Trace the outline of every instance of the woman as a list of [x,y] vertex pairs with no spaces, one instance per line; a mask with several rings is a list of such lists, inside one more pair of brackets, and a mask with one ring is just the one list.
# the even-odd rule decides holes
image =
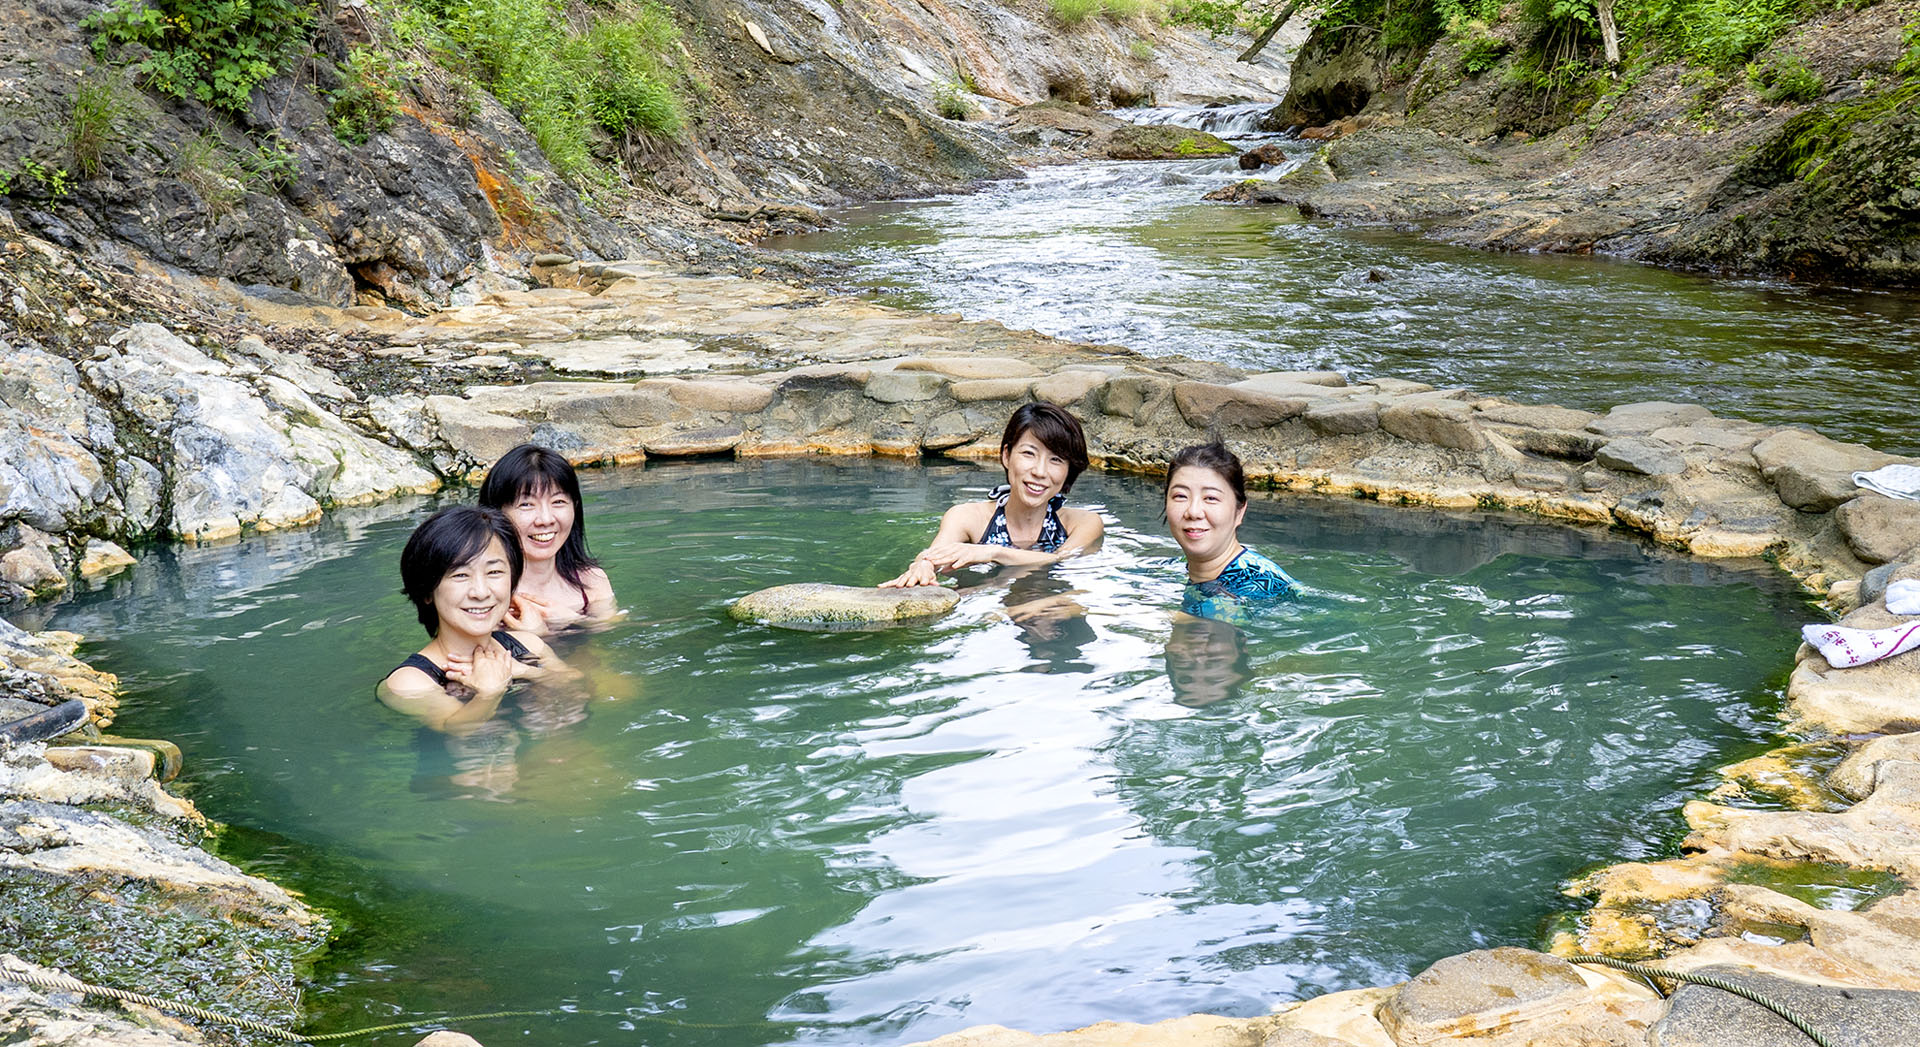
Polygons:
[[510,684],[517,679],[552,679],[568,672],[538,635],[502,628],[521,569],[519,543],[511,526],[499,512],[478,507],[460,506],[437,511],[412,534],[401,555],[403,589],[432,640],[388,675],[378,689],[383,702],[416,717],[437,730],[457,732],[471,729],[493,717]]
[[1182,610],[1196,616],[1244,624],[1253,608],[1299,595],[1300,585],[1274,562],[1238,542],[1237,531],[1246,514],[1244,470],[1238,457],[1218,441],[1182,449],[1171,459],[1164,493],[1166,517],[1173,535],[1186,557],[1188,583],[1183,594]]
[[976,564],[1033,565],[1050,563],[1092,547],[1102,538],[1104,523],[1091,511],[1064,507],[1065,494],[1089,463],[1084,432],[1075,416],[1053,404],[1033,403],[1017,408],[1003,432],[1000,457],[1008,483],[990,492],[988,500],[956,504],[944,514],[934,540],[902,575],[881,584],[883,588],[938,584],[938,575]]
[[617,608],[609,578],[587,551],[580,488],[576,472],[563,456],[545,448],[525,443],[506,453],[489,471],[479,491],[480,505],[503,511],[516,533],[525,568],[516,587],[509,626],[548,636],[571,625],[604,622],[616,616]]

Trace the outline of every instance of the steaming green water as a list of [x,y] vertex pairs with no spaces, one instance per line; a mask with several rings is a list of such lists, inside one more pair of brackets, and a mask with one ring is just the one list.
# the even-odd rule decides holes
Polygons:
[[[1109,514],[1107,549],[1033,579],[980,589],[934,627],[870,634],[803,634],[739,625],[723,617],[729,598],[787,580],[873,583],[897,571],[929,535],[940,510],[998,478],[967,466],[793,461],[656,468],[591,478],[590,533],[632,617],[608,632],[559,644],[591,681],[583,694],[518,706],[492,733],[452,745],[375,702],[373,683],[423,640],[397,588],[396,552],[427,503],[338,513],[317,528],[215,547],[153,550],[131,575],[58,608],[50,624],[100,637],[82,652],[128,685],[121,730],[177,739],[189,755],[184,788],[210,815],[233,825],[226,852],[346,913],[344,933],[305,1001],[324,1029],[417,1015],[565,1004],[624,1015],[526,1019],[475,1028],[487,1042],[632,1043],[686,1044],[901,1043],[988,1021],[1045,1031],[1111,1018],[1150,1021],[1196,1011],[1259,1014],[1281,999],[1401,979],[1439,956],[1478,946],[1535,943],[1565,878],[1590,862],[1663,854],[1680,831],[1677,808],[1714,780],[1710,769],[1763,743],[1805,604],[1766,570],[1683,560],[1596,532],[1317,500],[1256,498],[1242,536],[1323,593],[1247,636],[1169,629],[1180,586],[1150,480],[1089,474],[1074,497]],[[1086,610],[1008,621],[1006,608],[1039,600]]]
[[1599,258],[1485,253],[1426,240],[1404,229],[1338,227],[1278,209],[1202,202],[1204,192],[1247,176],[1230,160],[1088,164],[1037,170],[972,195],[853,208],[827,231],[768,242],[847,264],[843,284],[891,303],[987,319],[1062,337],[1123,345],[1149,354],[1182,354],[1257,370],[1337,369],[1355,378],[1386,376],[1592,410],[1654,398],[1704,404],[1722,414],[1775,424],[1810,424],[1829,435],[1903,454],[1920,454],[1920,373],[1910,356],[1920,337],[1920,297],[1814,288],[1767,280],[1720,280]]

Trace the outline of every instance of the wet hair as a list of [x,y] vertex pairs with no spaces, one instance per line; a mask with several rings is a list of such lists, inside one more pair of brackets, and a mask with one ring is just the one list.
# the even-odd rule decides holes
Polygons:
[[1225,479],[1235,496],[1237,505],[1247,505],[1243,465],[1239,458],[1217,439],[1209,443],[1184,447],[1170,459],[1163,489],[1163,501],[1170,490],[1175,472],[1184,467],[1194,467],[1212,470]]
[[491,541],[499,538],[506,551],[514,587],[518,585],[523,565],[519,541],[510,522],[496,509],[472,506],[453,506],[434,513],[413,532],[401,553],[402,592],[414,605],[420,621],[430,636],[437,636],[439,617],[433,602],[434,591],[450,571],[481,556]]
[[[575,470],[560,453],[534,444],[522,444],[505,453],[489,470],[480,488],[479,503],[485,507],[504,510],[524,497],[537,496],[550,489],[558,489],[572,501],[574,508],[572,527],[555,558],[556,570],[568,584],[584,591],[583,575],[587,570],[598,566],[598,561],[589,554],[586,542],[581,490]],[[515,547],[520,548],[516,534]]]
[[1066,460],[1068,469],[1061,493],[1069,492],[1076,478],[1090,465],[1085,436],[1079,420],[1065,409],[1050,403],[1036,402],[1022,405],[1013,413],[1004,431],[1000,447],[1003,459],[1022,436],[1029,433],[1046,448]]

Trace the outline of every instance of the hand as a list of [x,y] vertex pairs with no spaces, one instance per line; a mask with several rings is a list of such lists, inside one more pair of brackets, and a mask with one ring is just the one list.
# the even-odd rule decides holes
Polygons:
[[948,572],[972,565],[997,562],[998,550],[1002,547],[979,544],[947,541],[937,542],[921,554],[939,572]]
[[446,673],[450,681],[462,683],[471,688],[477,696],[496,697],[503,694],[513,677],[513,660],[499,643],[490,638],[477,645],[470,659],[449,655]]
[[938,585],[938,578],[932,562],[925,558],[927,554],[921,554],[905,572],[896,578],[880,583],[880,588],[890,588]]
[[511,598],[509,611],[503,623],[506,628],[544,636],[547,632],[548,615],[546,602],[529,594],[515,593]]

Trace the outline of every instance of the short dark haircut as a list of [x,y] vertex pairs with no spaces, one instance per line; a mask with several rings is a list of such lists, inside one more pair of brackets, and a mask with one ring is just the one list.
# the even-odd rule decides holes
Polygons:
[[490,507],[454,506],[435,512],[412,533],[401,554],[402,593],[414,604],[419,620],[430,636],[437,636],[439,617],[433,603],[433,592],[451,570],[482,555],[491,541],[498,538],[505,548],[514,587],[518,586],[523,566],[518,536],[504,515]]
[[1243,466],[1239,458],[1217,439],[1209,443],[1184,447],[1170,459],[1163,489],[1163,500],[1170,490],[1174,473],[1182,467],[1197,467],[1212,470],[1226,479],[1235,496],[1238,505],[1245,505],[1247,501]]
[[583,574],[599,564],[588,552],[585,534],[583,503],[579,481],[573,466],[559,452],[534,444],[522,444],[507,452],[491,467],[480,488],[479,501],[482,506],[501,510],[525,497],[538,495],[550,489],[559,489],[572,501],[574,508],[572,527],[555,559],[557,571],[569,585],[584,590]]
[[1076,479],[1090,464],[1084,432],[1078,419],[1065,409],[1050,403],[1036,402],[1022,405],[1012,415],[1004,431],[1000,447],[1002,457],[1006,456],[1023,435],[1029,433],[1046,448],[1066,460],[1068,471],[1061,493],[1070,490]]

